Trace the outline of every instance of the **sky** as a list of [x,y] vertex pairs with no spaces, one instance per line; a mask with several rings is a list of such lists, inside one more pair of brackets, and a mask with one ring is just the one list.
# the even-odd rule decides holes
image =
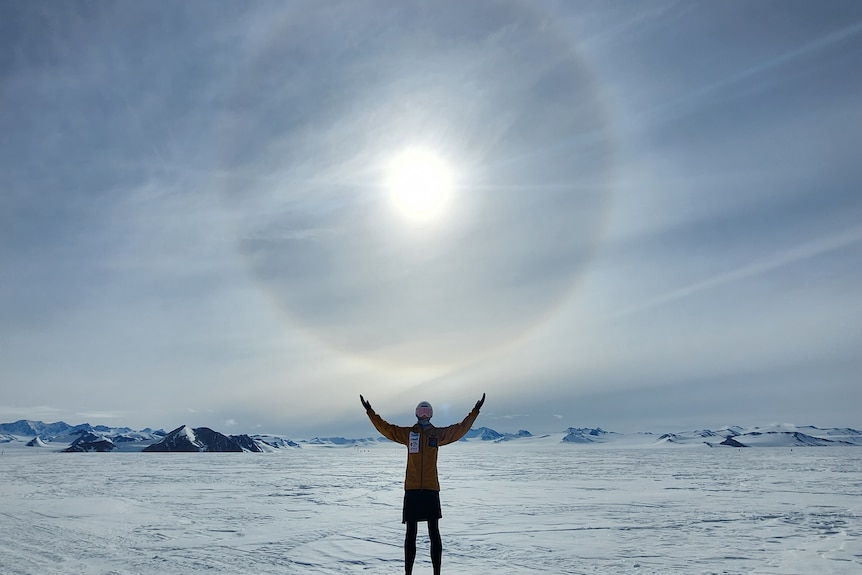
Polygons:
[[862,2],[744,1],[256,2],[109,3],[74,0],[0,4],[0,422],[22,419],[172,429],[186,423],[230,433],[276,433],[297,437],[374,435],[358,399],[361,393],[390,422],[410,426],[418,401],[432,402],[437,426],[460,421],[484,392],[488,397],[477,425],[539,433],[594,426],[619,432],[666,431],[779,422],[862,428],[862,72]]

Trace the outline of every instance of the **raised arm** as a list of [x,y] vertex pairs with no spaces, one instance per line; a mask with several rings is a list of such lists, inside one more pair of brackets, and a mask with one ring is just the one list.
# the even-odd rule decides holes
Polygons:
[[409,441],[409,428],[401,427],[390,424],[381,418],[372,408],[370,403],[360,394],[360,399],[363,406],[366,410],[366,413],[374,426],[381,434],[388,439],[401,444],[407,445]]
[[459,423],[440,429],[439,444],[444,445],[458,441],[468,432],[477,418],[485,400],[485,393],[482,397],[475,405],[472,411]]

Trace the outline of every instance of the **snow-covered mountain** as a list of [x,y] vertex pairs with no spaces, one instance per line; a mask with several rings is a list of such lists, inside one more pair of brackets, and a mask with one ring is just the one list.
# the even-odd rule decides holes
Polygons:
[[290,448],[300,448],[299,444],[291,440],[279,436],[264,434],[257,434],[252,437],[264,451],[269,451],[277,449]]
[[478,439],[484,441],[496,441],[502,439],[504,435],[494,430],[487,427],[471,428],[464,437],[463,439],[469,441],[469,440]]
[[253,438],[247,435],[235,435],[227,436],[211,429],[206,427],[191,428],[186,425],[183,425],[170,432],[161,440],[146,447],[141,451],[148,452],[241,452],[245,451],[256,452],[264,451]]
[[18,441],[23,437],[34,439],[38,438],[42,446],[54,447],[72,444],[84,434],[92,434],[102,438],[108,438],[118,449],[121,444],[133,444],[139,452],[143,446],[161,439],[167,434],[162,430],[155,430],[148,428],[138,431],[125,427],[118,427],[114,428],[100,425],[94,426],[86,423],[73,426],[61,421],[52,423],[30,420],[20,420],[12,423],[0,423],[0,443]]
[[91,426],[87,423],[73,426],[64,422],[46,423],[30,420],[22,420],[11,423],[0,423],[0,443],[9,445],[20,444],[24,446],[70,452],[101,451],[138,451],[155,452],[178,451],[198,451],[261,452],[290,447],[297,448],[298,444],[286,438],[274,436],[225,435],[205,427],[192,429],[184,425],[170,432],[148,428],[136,430],[126,427]]
[[48,447],[48,445],[37,436],[25,444],[29,447]]
[[[114,450],[116,446],[111,438],[87,431],[82,431],[69,447],[63,450],[66,452],[87,452],[91,451],[102,452],[108,452]],[[39,439],[37,435],[35,440]]]
[[[138,431],[125,427],[113,428],[83,424],[74,426],[61,422],[47,424],[39,421],[21,420],[16,422],[0,424],[0,445],[14,446],[72,452],[92,451],[199,452],[271,452],[285,449],[367,447],[391,444],[381,436],[354,439],[339,437],[320,437],[296,441],[278,435],[225,435],[206,427],[193,428],[183,425],[168,433],[148,428]],[[561,432],[536,436],[525,430],[514,433],[503,433],[484,426],[472,429],[462,438],[462,443],[495,444],[510,442],[531,446],[552,445],[593,445],[613,447],[681,447],[688,446],[731,447],[783,447],[862,446],[862,432],[851,428],[823,428],[782,424],[747,428],[730,426],[715,430],[703,429],[658,434],[648,433],[625,434],[608,431],[601,428],[569,428]]]
[[565,443],[605,443],[611,440],[619,434],[606,431],[600,428],[569,428],[561,441]]
[[862,446],[862,432],[851,428],[820,428],[813,426],[800,426],[789,424],[776,424],[776,425],[752,427],[748,429],[736,426],[727,427],[716,431],[708,430],[699,430],[687,432],[669,433],[661,435],[657,443],[683,445],[698,445],[705,444],[711,447],[800,447],[823,446]]
[[18,436],[38,436],[44,439],[48,439],[59,434],[72,432],[79,429],[90,428],[89,424],[84,424],[76,426],[71,426],[62,421],[53,423],[44,423],[40,421],[28,420],[20,420],[12,423],[6,423],[0,424],[0,433]]

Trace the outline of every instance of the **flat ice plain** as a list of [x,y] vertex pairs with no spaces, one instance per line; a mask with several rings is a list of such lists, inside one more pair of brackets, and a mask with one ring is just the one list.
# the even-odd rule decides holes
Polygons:
[[[444,573],[509,575],[542,574],[862,574],[862,448],[611,448],[599,446],[513,444],[453,444],[440,451]],[[5,575],[302,574],[403,574],[401,508],[405,455],[401,446],[386,444],[366,449],[307,447],[270,453],[62,453],[8,449],[0,458],[0,569]],[[427,536],[421,525],[415,574],[431,573]]]

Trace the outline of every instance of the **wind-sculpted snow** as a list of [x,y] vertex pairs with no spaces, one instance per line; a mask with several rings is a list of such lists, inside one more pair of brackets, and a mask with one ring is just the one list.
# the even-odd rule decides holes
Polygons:
[[[632,449],[560,445],[556,437],[553,442],[456,443],[441,450],[439,461],[443,510],[444,573],[515,575],[582,574],[600,575],[695,574],[856,574],[862,572],[862,449]],[[330,449],[312,445],[263,453],[175,453],[168,457],[126,452],[70,455],[30,448],[7,449],[0,459],[0,561],[3,575],[170,575],[303,574],[334,575],[403,573],[401,512],[404,448],[390,443],[368,443],[365,449]],[[420,531],[416,574],[431,573],[427,536]]]

